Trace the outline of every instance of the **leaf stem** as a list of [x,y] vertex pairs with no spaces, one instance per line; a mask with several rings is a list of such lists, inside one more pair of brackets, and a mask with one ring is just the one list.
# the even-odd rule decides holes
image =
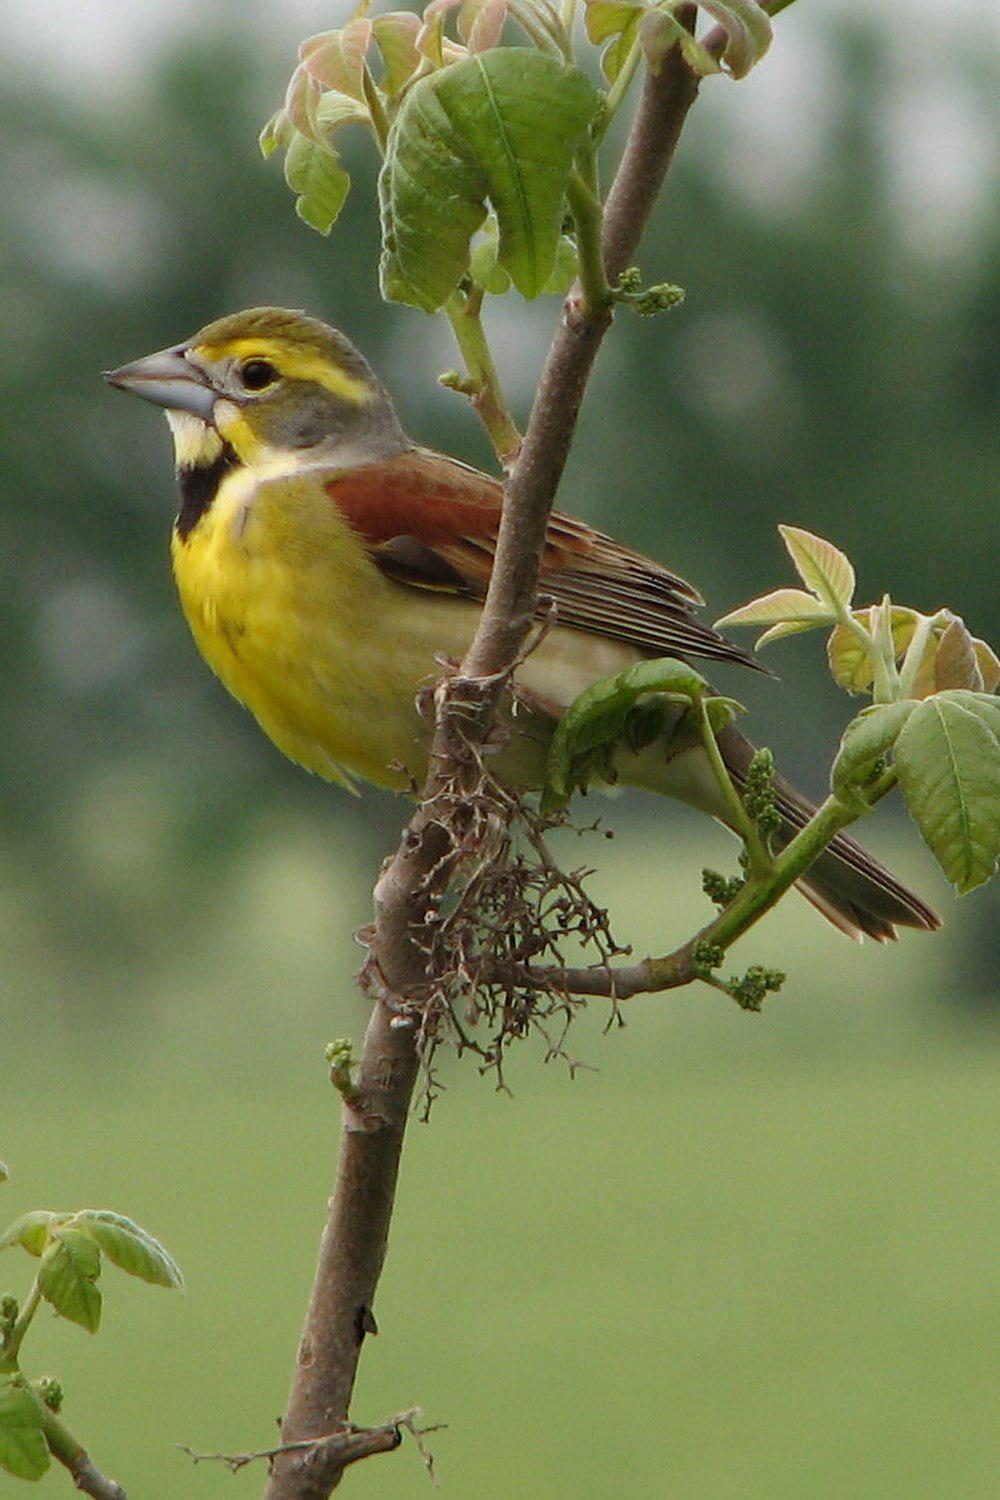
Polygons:
[[723,759],[709,715],[706,698],[698,699],[699,722],[703,743],[720,789],[729,810],[731,825],[746,847],[750,874],[763,876],[772,868],[773,860],[754,821],[749,814],[735,786]]
[[466,293],[460,290],[453,293],[444,306],[470,378],[470,400],[484,425],[500,461],[505,468],[512,462],[520,446],[521,436],[506,401],[481,318],[484,290],[474,283]]
[[747,931],[795,882],[811,865],[837,832],[857,819],[858,811],[831,794],[765,872],[750,878],[735,898],[698,937],[726,948]]
[[41,1300],[41,1290],[37,1274],[8,1337],[4,1351],[4,1363],[14,1370],[18,1369],[18,1358],[21,1345]]
[[894,701],[902,695],[898,689],[899,679],[896,671],[894,657],[891,664],[887,661],[882,644],[874,631],[868,629],[857,619],[849,608],[845,607],[840,618],[840,623],[852,633],[863,647],[873,670],[873,698],[876,703],[886,703]]
[[599,199],[588,184],[579,169],[573,168],[567,188],[567,198],[574,218],[579,259],[579,278],[588,312],[598,314],[610,305],[612,298],[606,270],[602,240],[603,210]]
[[605,99],[605,110],[600,131],[602,139],[625,98],[638,68],[642,55],[642,44],[636,37],[616,78],[609,89]]
[[920,616],[899,671],[899,688],[901,698],[912,697],[912,690],[923,659],[928,640],[941,617],[939,613],[931,617]]
[[389,132],[389,123],[379,90],[366,63],[362,76],[362,86],[371,119],[372,129],[381,154],[384,158]]

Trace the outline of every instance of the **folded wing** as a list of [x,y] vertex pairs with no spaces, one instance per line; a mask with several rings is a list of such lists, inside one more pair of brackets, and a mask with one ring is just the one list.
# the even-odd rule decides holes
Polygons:
[[[412,448],[399,456],[332,477],[325,486],[336,505],[366,545],[373,561],[389,577],[414,587],[453,592],[476,599],[484,598],[493,566],[503,490],[495,478],[428,450]],[[540,583],[539,613],[545,612],[547,598],[556,601],[559,624],[622,641],[652,655],[687,655],[731,661],[763,670],[752,655],[698,621],[692,609],[704,601],[691,585],[656,562],[567,515],[554,513],[550,520]]]

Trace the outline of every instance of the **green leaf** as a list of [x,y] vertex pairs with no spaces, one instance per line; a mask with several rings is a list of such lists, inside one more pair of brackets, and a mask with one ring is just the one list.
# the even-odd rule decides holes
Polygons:
[[91,1332],[96,1332],[100,1323],[102,1298],[95,1284],[101,1268],[99,1247],[90,1235],[68,1227],[59,1227],[52,1242],[43,1254],[38,1273],[38,1284],[42,1294],[60,1314]]
[[5,1382],[0,1385],[0,1467],[16,1477],[25,1480],[36,1480],[42,1477],[50,1465],[49,1453],[42,1429],[43,1415],[35,1398],[24,1387]]
[[32,1255],[37,1257],[41,1255],[48,1240],[51,1225],[62,1221],[68,1216],[50,1211],[37,1210],[23,1214],[10,1225],[0,1238],[0,1250],[16,1244],[22,1246]]
[[296,195],[296,212],[303,221],[324,235],[329,233],[341,210],[350,186],[350,176],[340,165],[336,153],[328,145],[320,145],[297,132],[288,147],[284,167],[286,181]]
[[847,557],[828,541],[800,528],[780,524],[778,529],[800,576],[812,593],[837,614],[851,603],[855,585],[854,571]]
[[962,690],[953,690],[940,693],[938,697],[940,701],[952,702],[972,713],[976,714],[1000,742],[1000,699],[991,692],[986,693]]
[[891,750],[902,728],[916,705],[911,699],[893,703],[872,706],[861,711],[845,728],[837,756],[832,767],[831,782],[834,792],[840,792],[851,786],[863,783],[874,767],[877,761]]
[[[664,695],[672,702],[696,703],[711,690],[703,677],[686,663],[670,658],[641,661],[625,671],[602,679],[590,687],[569,706],[556,728],[550,744],[542,806],[544,811],[553,811],[567,803],[576,788],[585,786],[595,776],[607,776],[612,752],[628,737],[629,721],[640,700],[652,694]],[[655,739],[658,726],[656,719],[650,724],[643,718],[641,744]],[[730,700],[721,700],[723,704],[733,707]],[[640,748],[633,738],[632,748]]]
[[903,795],[910,813],[949,880],[964,894],[990,878],[1000,857],[1000,742],[983,715],[957,702],[958,693],[944,693],[924,700],[912,711],[895,744],[895,762]]
[[500,48],[459,62],[417,82],[407,95],[392,128],[379,184],[384,245],[380,270],[383,296],[429,311],[437,311],[469,269],[471,239],[486,218],[487,201],[496,212],[499,234],[498,261],[525,298],[541,293],[554,269],[565,210],[565,193],[573,158],[599,105],[596,90],[579,70],[526,48]]
[[557,246],[555,259],[552,271],[542,289],[543,294],[553,294],[564,295],[577,277],[579,268],[579,258],[576,244],[573,239],[564,234],[560,236]]
[[499,233],[495,214],[490,211],[471,246],[469,268],[473,279],[487,292],[493,295],[503,295],[511,286],[510,276],[498,263],[498,249]]
[[184,1288],[183,1276],[178,1266],[162,1244],[134,1221],[113,1211],[85,1209],[72,1216],[71,1226],[90,1236],[113,1263],[129,1274],[150,1283],[172,1288]]
[[503,27],[507,17],[507,0],[432,0],[424,9],[424,24],[432,23],[438,15],[443,19],[448,11],[458,9],[457,31],[462,42],[472,53],[479,53],[499,46]]
[[586,7],[586,28],[589,39],[597,45],[610,40],[610,44],[604,51],[601,61],[602,70],[609,82],[614,82],[621,71],[637,36],[640,24],[646,13],[646,5],[641,3],[624,3],[620,0],[588,0]]

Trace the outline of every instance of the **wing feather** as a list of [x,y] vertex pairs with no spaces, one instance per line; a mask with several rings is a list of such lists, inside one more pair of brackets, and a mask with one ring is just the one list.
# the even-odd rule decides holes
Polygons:
[[[412,448],[393,458],[330,477],[325,486],[333,502],[365,543],[373,562],[396,582],[483,599],[492,570],[503,491],[497,479],[426,449]],[[700,593],[678,575],[573,517],[555,512],[550,521],[540,583],[540,593],[556,601],[560,624],[625,642],[653,655],[680,653],[732,661],[764,670],[753,656],[698,621],[691,609],[703,603]]]

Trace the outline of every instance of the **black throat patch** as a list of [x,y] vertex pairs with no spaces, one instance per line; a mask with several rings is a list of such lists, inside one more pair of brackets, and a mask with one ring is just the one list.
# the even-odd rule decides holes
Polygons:
[[226,475],[239,466],[239,459],[229,443],[224,443],[219,455],[209,464],[179,467],[176,472],[181,498],[181,503],[175,525],[177,535],[181,541],[185,540],[213,502],[220,486]]

